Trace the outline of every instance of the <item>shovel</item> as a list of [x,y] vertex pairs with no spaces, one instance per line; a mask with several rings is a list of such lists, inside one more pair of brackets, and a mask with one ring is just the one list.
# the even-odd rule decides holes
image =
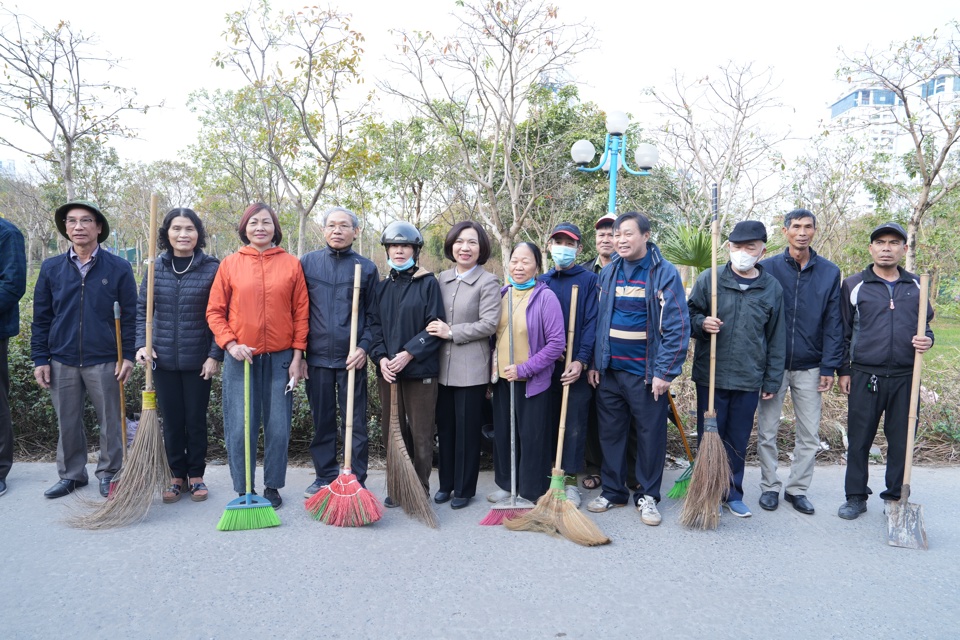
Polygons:
[[[907,548],[927,550],[928,543],[923,520],[922,505],[909,503],[913,452],[919,402],[920,379],[922,367],[922,354],[918,352],[915,356],[909,409],[908,428],[906,442],[905,467],[900,500],[888,502],[886,509],[888,520],[887,524],[888,544],[892,546]],[[923,274],[920,280],[917,337],[923,337],[925,333],[929,275]]]

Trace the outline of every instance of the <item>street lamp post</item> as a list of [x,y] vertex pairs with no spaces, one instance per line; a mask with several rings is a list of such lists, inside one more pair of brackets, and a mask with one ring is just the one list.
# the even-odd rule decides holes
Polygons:
[[629,118],[625,112],[613,111],[608,113],[606,121],[607,132],[603,154],[598,165],[594,167],[586,167],[596,156],[595,146],[589,140],[579,140],[571,147],[571,157],[578,166],[579,171],[591,173],[603,170],[609,173],[608,213],[616,213],[616,193],[619,169],[623,168],[628,174],[636,176],[650,176],[650,170],[658,161],[658,151],[654,145],[647,143],[641,143],[635,146],[634,159],[640,170],[634,170],[627,164],[625,157],[627,144],[626,131],[629,124]]

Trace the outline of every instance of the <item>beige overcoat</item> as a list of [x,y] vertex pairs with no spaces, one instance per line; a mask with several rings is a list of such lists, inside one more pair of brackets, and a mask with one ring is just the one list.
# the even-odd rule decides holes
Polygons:
[[491,354],[489,337],[494,334],[501,311],[500,285],[496,277],[481,266],[477,267],[462,279],[457,279],[456,268],[444,271],[438,275],[447,324],[451,327],[452,339],[445,341],[440,350],[440,368],[439,383],[446,386],[463,387],[489,383]]

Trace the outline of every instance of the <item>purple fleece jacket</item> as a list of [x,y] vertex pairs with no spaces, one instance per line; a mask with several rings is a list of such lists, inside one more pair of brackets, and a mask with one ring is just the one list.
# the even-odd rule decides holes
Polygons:
[[[529,299],[525,315],[526,319],[529,353],[529,359],[518,367],[518,376],[527,380],[525,397],[529,398],[547,390],[550,386],[555,363],[564,352],[565,346],[562,310],[557,297],[544,282],[538,280]],[[512,287],[506,286],[501,289],[501,298]]]

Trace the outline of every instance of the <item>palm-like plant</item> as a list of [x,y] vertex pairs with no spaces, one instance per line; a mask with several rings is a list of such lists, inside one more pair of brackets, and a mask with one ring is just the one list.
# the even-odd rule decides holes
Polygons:
[[690,225],[682,225],[666,229],[658,244],[663,256],[677,267],[689,267],[689,279],[685,278],[685,285],[696,278],[697,274],[711,266],[712,239],[709,232]]

